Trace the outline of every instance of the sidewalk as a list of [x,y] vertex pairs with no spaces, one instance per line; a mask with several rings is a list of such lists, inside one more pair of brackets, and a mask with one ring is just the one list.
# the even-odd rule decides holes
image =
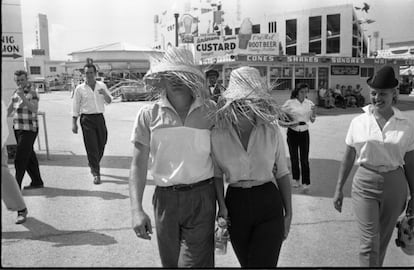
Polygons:
[[[109,134],[108,141],[102,166],[102,185],[94,185],[90,176],[81,132],[76,135],[71,132],[71,101],[69,92],[54,92],[40,95],[40,110],[46,112],[47,126],[51,159],[47,161],[43,133],[41,129],[40,135],[42,150],[37,152],[45,188],[40,190],[23,191],[29,212],[27,223],[20,225],[15,225],[16,212],[9,212],[2,203],[2,238],[1,263],[3,267],[161,267],[155,234],[151,241],[138,239],[132,231],[128,187],[128,180],[132,149],[129,139],[134,119],[142,102],[116,102],[106,108],[106,118]],[[336,212],[332,205],[332,198],[340,162],[345,148],[344,139],[350,121],[359,111],[345,114],[337,113],[326,114],[321,112],[317,120],[310,128],[311,144],[310,156],[312,187],[309,194],[303,194],[293,188],[293,219],[290,235],[282,247],[278,267],[353,267],[358,266],[357,250],[359,241],[356,232],[356,227],[350,201],[350,178],[345,187],[345,198],[342,214]],[[385,260],[384,266],[414,266],[413,258],[404,254],[394,244],[395,234],[394,232]],[[216,267],[240,267],[230,244],[227,255],[216,255]],[[144,195],[144,206],[153,221],[151,200],[154,188],[153,182],[149,180]],[[412,104],[409,99],[407,109],[403,112],[414,119],[414,97]],[[29,184],[30,179],[26,176],[22,185]]]

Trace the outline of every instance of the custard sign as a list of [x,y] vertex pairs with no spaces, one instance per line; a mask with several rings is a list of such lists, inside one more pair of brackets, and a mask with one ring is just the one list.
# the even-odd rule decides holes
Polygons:
[[221,58],[226,55],[247,54],[266,54],[277,55],[279,54],[279,50],[277,34],[252,34],[247,37],[247,35],[238,35],[216,36],[218,35],[202,36],[196,37],[194,43],[196,59],[201,62],[205,59]]

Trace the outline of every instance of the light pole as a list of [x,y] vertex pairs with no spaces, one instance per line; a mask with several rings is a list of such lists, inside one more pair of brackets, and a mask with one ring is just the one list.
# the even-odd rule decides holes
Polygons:
[[178,47],[178,21],[179,13],[174,13],[175,23],[175,46]]

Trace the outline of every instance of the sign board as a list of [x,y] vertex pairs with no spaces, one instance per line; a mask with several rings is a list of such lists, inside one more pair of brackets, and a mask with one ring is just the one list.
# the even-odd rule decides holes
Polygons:
[[39,56],[44,56],[45,54],[45,49],[32,49],[32,55]]
[[348,75],[352,76],[359,75],[359,66],[355,65],[332,65],[331,68],[331,75]]
[[[20,0],[4,0],[2,3],[2,14],[1,18],[2,22],[2,66],[1,93],[2,99],[7,105],[15,89],[16,89],[16,85],[14,81],[14,72],[17,70],[24,70],[24,57],[23,38],[22,29],[21,6]],[[6,145],[15,144],[14,136],[11,136],[12,132],[9,132],[9,136],[6,142]],[[8,123],[9,131],[12,131],[12,122],[11,118],[8,118]]]
[[194,42],[195,52],[195,57],[197,61],[201,62],[205,59],[219,58],[226,55],[247,54],[255,54],[260,55],[264,54],[277,55],[279,54],[279,44],[277,34],[252,34],[250,35],[233,35],[219,36],[215,35],[205,36],[200,36],[196,37]]

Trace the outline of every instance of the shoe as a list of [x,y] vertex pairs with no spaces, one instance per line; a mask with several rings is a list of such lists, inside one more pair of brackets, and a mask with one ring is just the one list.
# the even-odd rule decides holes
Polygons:
[[310,188],[310,184],[305,184],[302,186],[303,192],[308,192]]
[[29,185],[24,187],[24,190],[28,190],[33,189],[43,188],[44,186],[44,184],[37,185],[33,185],[31,184]]
[[26,221],[26,217],[28,213],[28,211],[26,207],[25,209],[21,210],[18,211],[18,214],[15,224],[21,224],[25,222]]
[[292,186],[295,187],[300,187],[300,183],[299,180],[293,180],[293,182]]
[[100,176],[94,176],[94,178],[93,183],[97,185],[102,183],[101,182]]

